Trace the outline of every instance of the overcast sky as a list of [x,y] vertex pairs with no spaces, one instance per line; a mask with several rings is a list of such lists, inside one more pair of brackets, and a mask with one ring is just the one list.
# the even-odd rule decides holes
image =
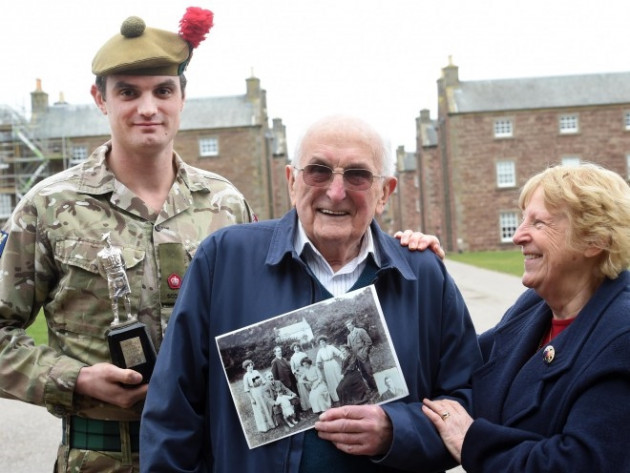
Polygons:
[[149,26],[176,31],[187,6],[202,6],[215,12],[215,25],[206,40],[196,49],[187,72],[189,98],[245,94],[245,79],[254,73],[267,93],[269,118],[281,118],[286,126],[290,150],[305,127],[316,119],[331,113],[350,113],[368,120],[386,137],[393,149],[402,144],[409,151],[415,150],[415,120],[421,109],[428,108],[435,119],[437,103],[436,82],[450,57],[459,68],[460,81],[629,71],[630,57],[627,46],[630,3],[626,0],[312,0],[152,0],[15,0],[4,3],[0,16],[0,57],[3,61],[0,102],[21,111],[30,110],[30,95],[39,77],[52,105],[62,93],[67,103],[90,104],[91,61],[98,48],[118,31],[123,20],[132,14],[142,17]]

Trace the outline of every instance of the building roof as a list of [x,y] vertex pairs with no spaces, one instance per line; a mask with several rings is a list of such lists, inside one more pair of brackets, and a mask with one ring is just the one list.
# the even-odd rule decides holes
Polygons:
[[[187,130],[252,126],[258,124],[258,118],[256,114],[255,103],[248,100],[246,95],[235,96],[200,98],[187,98],[181,117],[180,131]],[[42,138],[81,137],[109,135],[110,129],[107,119],[94,104],[86,105],[71,105],[63,103],[50,106],[47,112],[38,117],[36,123],[38,136]]]
[[630,103],[630,72],[579,75],[476,81],[460,81],[459,85],[448,89],[449,109],[450,113],[462,113],[568,107],[620,104]]

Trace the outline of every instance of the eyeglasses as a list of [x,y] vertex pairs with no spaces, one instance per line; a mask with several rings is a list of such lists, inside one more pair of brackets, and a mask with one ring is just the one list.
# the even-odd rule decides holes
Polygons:
[[372,186],[374,178],[383,178],[386,176],[374,175],[371,171],[364,169],[346,169],[342,171],[335,171],[331,168],[327,166],[318,164],[309,164],[302,168],[294,167],[297,171],[302,171],[304,181],[307,185],[315,187],[327,187],[333,179],[335,174],[339,174],[343,176],[344,189],[354,191],[363,191],[368,189]]

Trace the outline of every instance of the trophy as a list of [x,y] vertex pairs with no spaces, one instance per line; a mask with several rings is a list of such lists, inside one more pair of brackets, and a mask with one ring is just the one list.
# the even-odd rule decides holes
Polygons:
[[[97,253],[99,264],[107,279],[109,292],[114,318],[107,335],[112,362],[119,367],[132,369],[143,375],[143,383],[148,383],[152,373],[156,358],[155,349],[144,324],[138,321],[136,316],[131,314],[130,287],[126,273],[124,260],[122,252],[119,248],[112,246],[109,232],[102,235],[106,246]],[[121,321],[119,314],[119,307],[122,301],[125,311],[125,320]]]

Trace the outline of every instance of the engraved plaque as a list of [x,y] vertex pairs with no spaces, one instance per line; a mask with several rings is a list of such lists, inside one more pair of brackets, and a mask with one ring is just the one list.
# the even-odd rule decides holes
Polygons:
[[[130,287],[121,250],[111,245],[110,234],[106,233],[102,236],[106,246],[97,254],[100,268],[107,279],[110,298],[114,317],[107,336],[112,362],[119,367],[132,369],[143,375],[143,383],[148,383],[152,373],[156,357],[155,349],[144,324],[138,321],[136,316],[131,313]],[[121,321],[119,313],[121,303],[125,311],[125,320]]]

